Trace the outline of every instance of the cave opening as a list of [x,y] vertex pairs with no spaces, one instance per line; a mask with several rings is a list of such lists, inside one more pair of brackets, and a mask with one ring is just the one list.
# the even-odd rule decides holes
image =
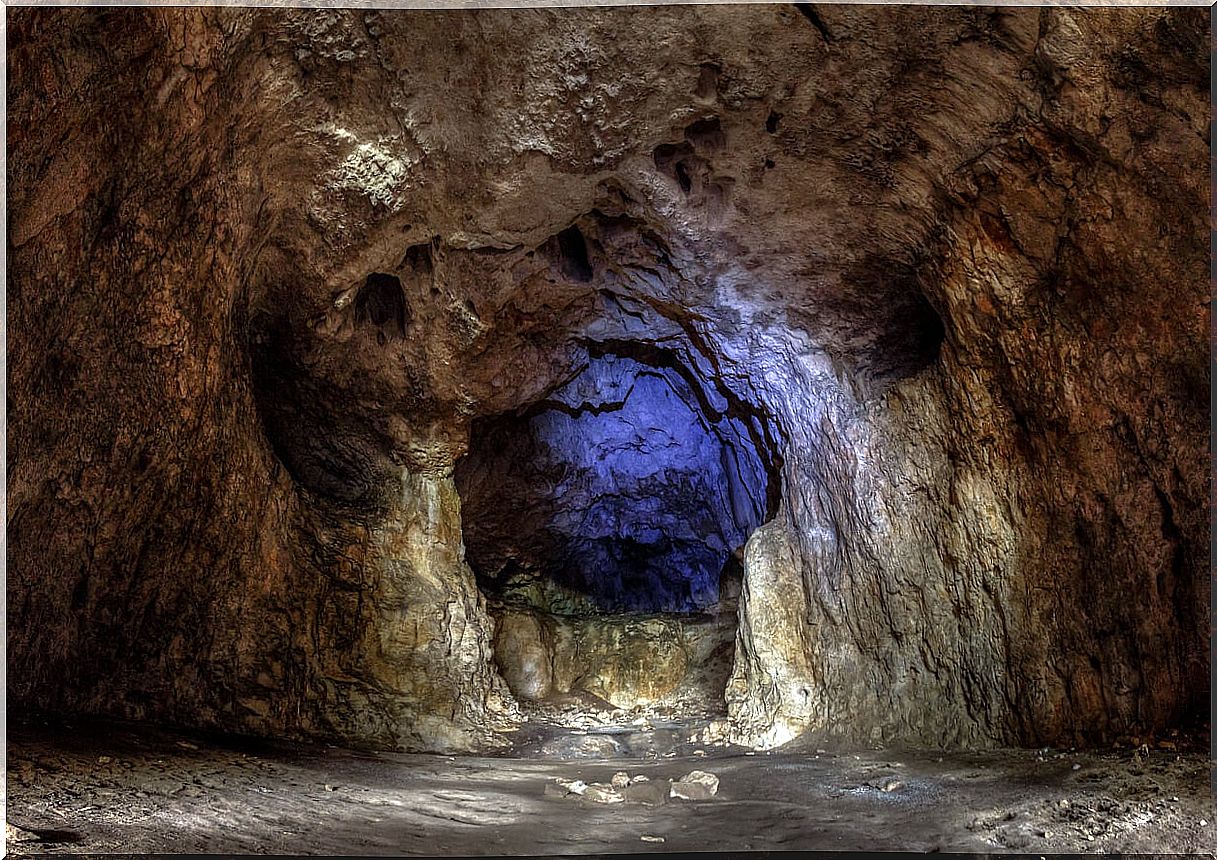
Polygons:
[[495,661],[513,693],[524,703],[589,696],[617,707],[657,706],[677,711],[723,712],[726,681],[732,666],[744,546],[751,533],[777,511],[778,485],[772,431],[762,411],[744,402],[671,351],[638,341],[587,344],[587,359],[546,396],[516,411],[484,418],[473,423],[468,454],[458,464],[455,478],[462,502],[466,557],[496,621]]

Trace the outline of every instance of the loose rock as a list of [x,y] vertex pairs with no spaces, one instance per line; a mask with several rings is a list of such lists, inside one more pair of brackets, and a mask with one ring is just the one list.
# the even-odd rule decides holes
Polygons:
[[625,798],[622,794],[611,786],[599,783],[592,783],[586,787],[583,797],[587,800],[598,803],[608,804],[625,802]]
[[695,769],[670,785],[670,797],[688,800],[701,800],[708,799],[716,795],[719,784],[719,779],[715,774]]
[[875,781],[869,784],[883,792],[892,792],[905,788],[905,783],[901,780],[893,776],[889,776]]
[[567,780],[559,779],[555,782],[570,793],[578,795],[583,795],[589,786],[581,780]]
[[632,784],[622,790],[622,794],[629,803],[640,803],[650,805],[663,805],[669,798],[669,787],[665,784],[646,782]]

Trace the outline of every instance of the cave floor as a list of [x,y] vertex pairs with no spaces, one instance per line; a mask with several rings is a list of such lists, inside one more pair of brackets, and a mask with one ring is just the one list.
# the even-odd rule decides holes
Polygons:
[[[452,756],[355,752],[331,747],[213,738],[127,724],[89,724],[49,727],[9,723],[7,755],[7,842],[10,853],[277,853],[474,855],[483,854],[581,854],[657,851],[846,850],[1187,853],[1214,851],[1214,819],[1208,756],[1155,748],[1139,761],[1129,749],[1099,754],[1013,750],[972,754],[875,750],[751,753],[735,748],[713,748],[684,755],[685,744],[655,758],[635,754],[604,759],[509,756]],[[549,797],[544,788],[557,777],[606,782],[620,769],[661,783],[697,768],[719,776],[718,795],[706,800],[600,805],[584,799]]]

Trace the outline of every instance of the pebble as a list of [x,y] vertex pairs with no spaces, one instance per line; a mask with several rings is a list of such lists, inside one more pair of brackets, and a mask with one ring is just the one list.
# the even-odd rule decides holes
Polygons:
[[672,783],[670,789],[670,797],[688,800],[702,800],[712,798],[717,792],[719,784],[719,779],[715,774],[698,770],[694,770]]
[[664,805],[669,799],[670,786],[665,784],[645,782],[643,783],[634,783],[627,787],[620,790],[627,803],[639,803],[654,806]]
[[644,834],[639,837],[643,842],[660,843],[666,842],[665,841],[664,837]]
[[589,786],[581,780],[569,780],[557,779],[556,783],[567,790],[571,794],[583,795]]
[[621,803],[625,800],[624,796],[614,788],[608,785],[593,783],[588,785],[582,795],[585,799],[593,802],[606,804]]
[[97,760],[99,764],[107,764],[112,761],[112,757],[103,755],[104,756],[99,756]]
[[1072,770],[1076,771],[1081,769],[1081,765],[1078,763],[1074,763],[1072,766]]
[[611,777],[611,786],[618,789],[626,787],[630,784],[631,779],[628,773],[624,771],[618,771]]

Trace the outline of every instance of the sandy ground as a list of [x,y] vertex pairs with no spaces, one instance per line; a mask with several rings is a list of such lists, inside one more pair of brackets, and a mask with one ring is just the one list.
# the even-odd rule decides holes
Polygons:
[[[8,740],[8,848],[10,853],[105,853],[546,854],[734,850],[882,850],[1044,854],[1064,852],[1212,853],[1216,842],[1208,757],[1162,749],[1083,754],[1020,750],[967,755],[874,750],[747,753],[737,748],[698,748],[688,742],[674,726],[535,727],[519,749],[549,745],[569,756],[614,754],[614,758],[482,757],[360,753],[336,748],[209,738],[126,724],[82,724],[59,728],[10,724]],[[717,795],[707,800],[603,805],[573,797],[548,797],[544,787],[558,777],[606,782],[620,769],[663,784],[696,768],[720,778]],[[584,743],[607,735],[617,746]]]

